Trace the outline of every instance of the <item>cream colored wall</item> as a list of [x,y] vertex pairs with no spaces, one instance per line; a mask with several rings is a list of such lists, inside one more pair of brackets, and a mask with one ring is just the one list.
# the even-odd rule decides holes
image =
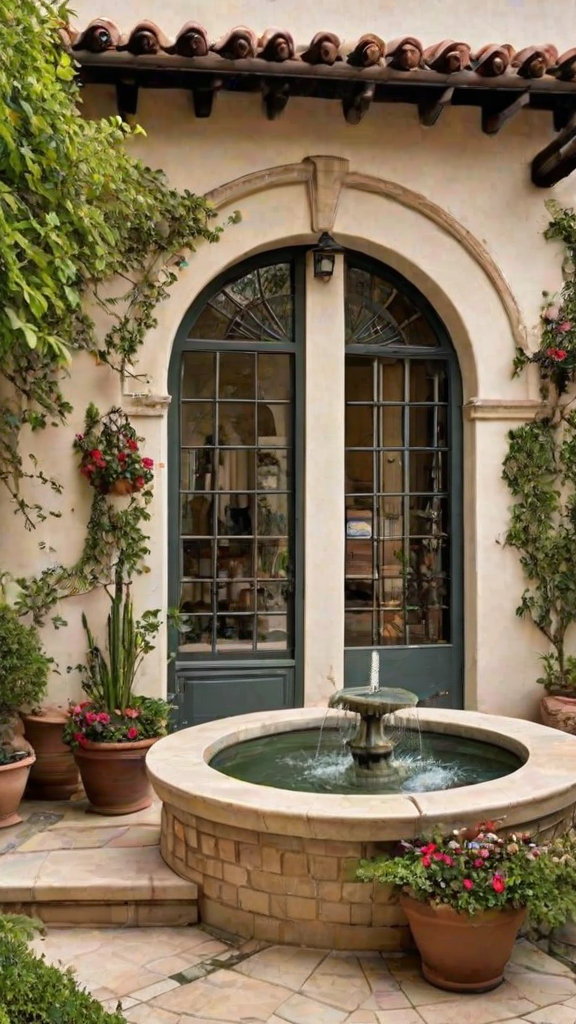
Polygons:
[[[421,129],[413,107],[375,105],[357,128],[345,125],[337,102],[291,100],[283,117],[272,123],[263,119],[258,96],[218,95],[211,119],[195,121],[187,93],[142,91],[138,118],[148,133],[133,146],[152,166],[163,166],[173,184],[203,193],[249,173],[303,160],[317,153],[346,158],[352,171],[401,184],[432,200],[486,249],[506,280],[532,338],[543,288],[553,290],[561,283],[555,249],[543,241],[545,194],[532,188],[527,177],[530,159],[552,136],[548,116],[523,112],[494,139],[481,134],[477,110],[449,109],[434,129]],[[447,324],[461,360],[466,401],[481,399],[467,419],[465,432],[466,588],[466,705],[503,714],[530,715],[535,712],[538,636],[513,613],[523,585],[515,556],[498,545],[506,527],[508,495],[499,478],[507,431],[537,395],[529,379],[511,380],[514,334],[501,299],[482,266],[458,240],[418,209],[410,209],[391,199],[343,187],[333,232],[342,242],[395,265],[427,295]],[[218,245],[200,247],[159,313],[158,326],[146,342],[139,369],[149,374],[151,394],[166,395],[170,349],[182,318],[195,296],[214,276],[252,252],[314,240],[306,185],[301,183],[259,192],[231,203],[223,215],[239,207],[242,223],[227,228]],[[68,430],[52,431],[34,444],[54,462],[65,485],[61,520],[50,520],[33,536],[24,532],[18,520],[4,514],[0,540],[0,564],[26,575],[57,557],[69,564],[80,550],[89,503],[85,484],[78,476],[68,445],[90,399],[105,408],[119,399],[118,382],[106,369],[84,359],[76,361],[70,388],[76,410]],[[328,580],[320,557],[323,523],[314,516],[307,523],[307,595],[318,595],[307,611],[310,633],[306,653],[308,703],[323,700],[342,673],[342,558]],[[326,310],[327,295],[342,296],[337,279],[322,292],[310,292],[308,312],[308,412],[320,425],[324,416],[341,437],[335,411],[340,405],[343,381],[343,328],[337,307]],[[449,12],[455,32],[469,39],[485,22],[492,38],[512,37],[513,22],[522,29],[521,42],[550,36],[545,30],[542,3],[527,3],[521,8],[494,2],[492,22],[471,7],[465,24],[461,3],[436,4],[421,13],[415,3],[385,7],[395,30],[427,21],[434,40],[448,34]],[[166,604],[166,407],[143,408],[123,395],[122,402],[147,440],[147,452],[159,463],[151,529],[151,571],[136,584],[140,607]],[[193,14],[217,30],[237,21],[291,23],[302,37],[307,18],[290,4],[261,2],[239,5],[199,3]],[[56,633],[47,628],[45,641],[63,668],[78,661],[84,646],[78,621],[82,606],[97,616],[101,597],[63,601],[61,611],[71,626]],[[342,449],[327,445],[324,477],[312,473],[319,460],[317,433],[315,455],[308,463],[307,503],[339,510],[342,505]],[[352,35],[375,25],[374,4],[316,4],[316,27],[338,27],[346,11]],[[147,661],[139,687],[160,694],[165,686],[165,648],[163,644]],[[114,113],[114,91],[104,87],[85,90],[85,113]],[[123,3],[115,16],[125,24],[153,11],[153,5]],[[76,694],[74,676],[53,677],[51,696],[61,699]],[[191,12],[168,2],[162,9],[162,23],[173,29]],[[553,33],[562,38],[573,4],[556,4]],[[574,189],[569,179],[554,194],[572,204]],[[81,20],[96,13],[95,5],[77,1]],[[332,596],[323,610],[317,603],[325,586]],[[324,642],[313,651],[312,644],[321,631],[324,614]],[[41,554],[36,545],[42,539],[55,551]],[[333,327],[330,346],[326,334],[326,316]]]

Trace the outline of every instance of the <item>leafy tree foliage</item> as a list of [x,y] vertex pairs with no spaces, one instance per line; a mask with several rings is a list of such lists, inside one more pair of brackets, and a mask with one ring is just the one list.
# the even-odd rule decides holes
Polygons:
[[[18,444],[23,426],[36,431],[65,421],[71,409],[60,388],[74,351],[85,350],[121,372],[130,372],[145,334],[156,325],[155,311],[178,276],[178,269],[199,239],[214,241],[219,232],[209,224],[214,212],[202,198],[170,187],[161,171],[150,169],[130,153],[130,138],[142,130],[129,128],[117,117],[89,120],[81,115],[81,95],[74,63],[62,44],[70,14],[68,4],[47,0],[0,0],[0,299],[0,372],[7,386],[0,408],[0,478],[30,527],[47,515],[40,504],[30,505],[19,490],[22,479],[29,474],[58,491],[59,485],[39,467],[31,469],[23,463]],[[98,338],[89,311],[93,303],[107,314],[109,329],[104,338]],[[123,294],[108,295],[104,287],[113,279],[123,282]]]

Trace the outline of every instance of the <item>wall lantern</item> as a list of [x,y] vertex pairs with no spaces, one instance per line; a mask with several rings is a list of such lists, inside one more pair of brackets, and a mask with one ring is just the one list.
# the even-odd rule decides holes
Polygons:
[[314,266],[314,277],[327,282],[331,279],[334,271],[336,255],[343,253],[344,249],[335,240],[328,232],[324,232],[320,237],[316,246],[313,250]]

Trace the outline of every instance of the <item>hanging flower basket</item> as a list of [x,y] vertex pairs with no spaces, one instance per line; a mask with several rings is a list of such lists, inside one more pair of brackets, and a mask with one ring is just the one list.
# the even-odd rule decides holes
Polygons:
[[142,455],[140,448],[143,439],[137,435],[128,418],[119,408],[112,408],[104,417],[92,403],[86,412],[84,433],[75,435],[74,448],[80,455],[80,472],[95,490],[104,495],[111,494],[125,496],[144,490],[153,480],[153,460]]

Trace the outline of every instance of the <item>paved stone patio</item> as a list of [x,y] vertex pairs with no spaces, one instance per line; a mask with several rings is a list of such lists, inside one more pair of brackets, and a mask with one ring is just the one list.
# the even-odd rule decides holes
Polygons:
[[576,1024],[576,979],[572,971],[525,940],[517,942],[504,985],[484,996],[459,996],[440,991],[422,980],[417,957],[406,955],[355,954],[263,945],[255,942],[236,942],[196,926],[185,928],[51,930],[46,937],[35,940],[34,947],[51,961],[74,967],[77,979],[111,1010],[120,1001],[128,1021],[138,1024],[491,1024],[495,1022],[542,1024]]
[[[576,977],[572,970],[523,939],[517,943],[503,986],[484,996],[455,996],[432,987],[422,980],[417,957],[409,955],[357,954],[268,945],[262,942],[240,940],[199,926],[139,928],[49,928],[46,936],[35,939],[34,948],[49,960],[75,969],[77,979],[110,1009],[120,1001],[128,1021],[138,1024],[493,1024],[497,1022],[541,1024],[576,1024]],[[125,818],[103,818],[87,813],[85,800],[57,804],[23,803],[23,823],[0,834],[0,887],[12,872],[25,871],[30,859],[57,857],[67,859],[70,880],[79,862],[88,856],[97,874],[99,853],[128,859],[156,853],[159,836],[159,806]],[[130,887],[134,880],[116,873],[115,885]]]

